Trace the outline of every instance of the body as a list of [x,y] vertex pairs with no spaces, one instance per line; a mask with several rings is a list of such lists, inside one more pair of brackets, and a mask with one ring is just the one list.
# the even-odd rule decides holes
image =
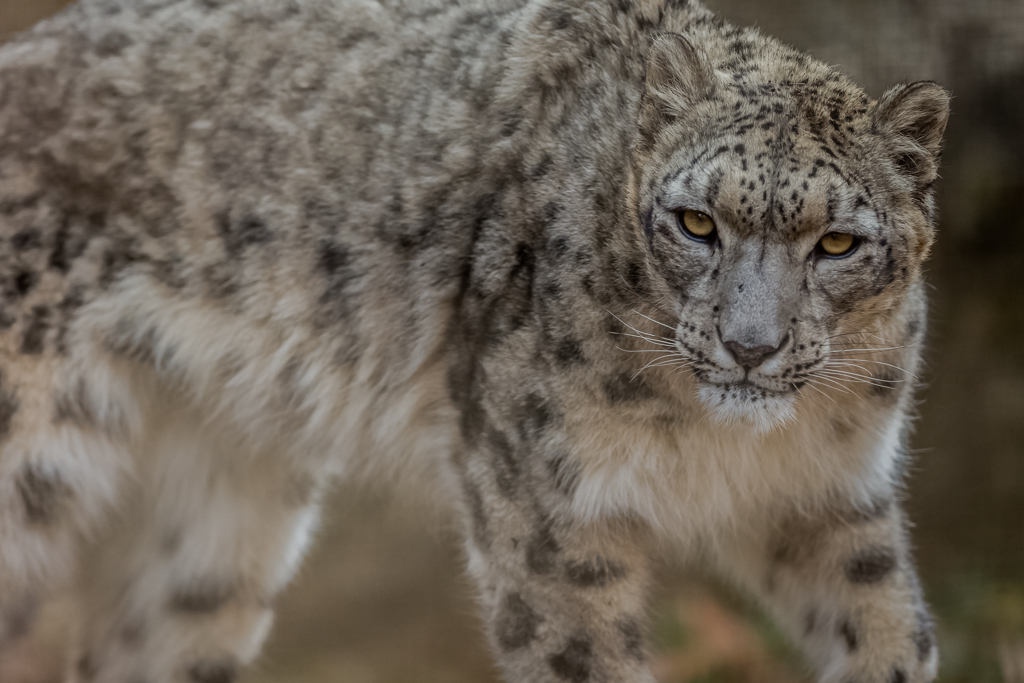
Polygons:
[[[659,539],[703,556],[760,598],[809,655],[823,680],[926,681],[935,674],[935,646],[910,559],[897,492],[925,307],[920,272],[933,232],[932,180],[946,111],[945,93],[928,83],[897,87],[875,102],[834,70],[752,31],[730,27],[696,4],[620,3],[247,3],[81,3],[0,50],[0,262],[2,276],[1,600],[11,632],[49,585],[70,580],[90,595],[75,676],[82,680],[224,681],[256,654],[270,624],[274,597],[292,574],[315,525],[318,499],[331,478],[404,479],[453,504],[465,522],[467,554],[491,641],[508,680],[647,681],[643,641],[647,554]],[[857,246],[839,257],[821,250],[828,234],[855,234]],[[713,221],[712,233],[688,230],[686,210]]]

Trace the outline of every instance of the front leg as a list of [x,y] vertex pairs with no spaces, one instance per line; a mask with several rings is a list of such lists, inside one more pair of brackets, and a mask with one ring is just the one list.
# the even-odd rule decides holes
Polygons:
[[770,612],[812,659],[823,683],[926,683],[936,678],[938,658],[931,618],[923,600],[911,556],[902,512],[891,493],[862,506],[843,500],[810,510],[792,510],[733,537],[718,539],[717,546],[723,569],[737,577],[765,602]]
[[[496,432],[470,461],[463,477],[469,530],[467,543],[470,573],[476,578],[489,637],[506,680],[512,683],[577,682],[654,683],[647,666],[644,644],[644,594],[649,575],[644,548],[645,531],[632,522],[620,520],[583,524],[558,511],[561,507],[556,485],[571,486],[571,474],[560,470],[558,460],[534,453],[529,460],[520,459],[507,438]],[[538,477],[529,464],[548,462],[552,478]]]

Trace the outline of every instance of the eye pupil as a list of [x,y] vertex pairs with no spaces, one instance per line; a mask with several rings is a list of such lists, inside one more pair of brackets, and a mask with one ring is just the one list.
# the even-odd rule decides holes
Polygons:
[[687,209],[676,213],[683,233],[689,238],[701,242],[710,242],[714,235],[715,231],[715,224],[711,217],[702,212],[694,210]]

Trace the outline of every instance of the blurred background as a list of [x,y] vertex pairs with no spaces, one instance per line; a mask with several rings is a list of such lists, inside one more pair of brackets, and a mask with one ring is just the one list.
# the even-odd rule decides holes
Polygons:
[[[877,98],[891,83],[932,78],[951,90],[954,97],[938,193],[942,219],[928,278],[932,287],[931,322],[919,419],[912,443],[916,458],[908,481],[908,504],[923,584],[936,613],[943,662],[941,680],[951,683],[1024,683],[1024,127],[1024,1],[1013,0],[707,0],[710,6],[735,24],[754,25],[843,69]],[[497,681],[479,628],[456,537],[447,527],[382,495],[341,489],[328,510],[320,539],[281,605],[275,629],[255,669],[243,675],[243,683],[460,683]],[[685,568],[665,565],[661,590],[652,602],[655,670],[661,683],[785,683],[812,680],[801,661],[769,623],[741,597]],[[58,644],[66,637],[65,604],[49,604],[35,633],[0,661],[0,679],[6,683],[55,683],[64,664]],[[63,7],[63,0],[0,0],[0,40]]]

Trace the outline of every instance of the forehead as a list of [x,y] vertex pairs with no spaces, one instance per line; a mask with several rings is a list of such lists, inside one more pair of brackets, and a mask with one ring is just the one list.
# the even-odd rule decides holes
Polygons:
[[679,207],[693,208],[707,212],[739,232],[796,234],[816,232],[840,220],[874,223],[864,213],[873,214],[870,188],[860,181],[859,169],[867,154],[861,142],[866,123],[866,106],[836,97],[808,104],[807,99],[776,89],[755,99],[739,98],[723,104],[710,127],[671,156],[670,171],[661,179],[665,197]]

